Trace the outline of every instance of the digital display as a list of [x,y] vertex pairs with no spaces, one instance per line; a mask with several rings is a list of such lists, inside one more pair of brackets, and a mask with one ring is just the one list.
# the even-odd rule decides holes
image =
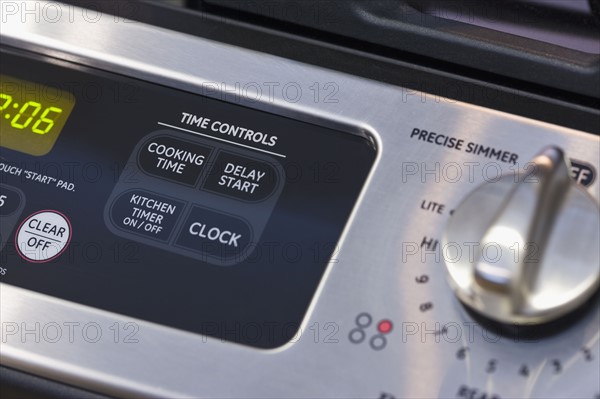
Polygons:
[[0,75],[0,145],[7,148],[27,153],[31,155],[40,156],[47,154],[52,149],[62,130],[75,104],[75,98],[70,92],[28,81],[21,80],[5,75]]

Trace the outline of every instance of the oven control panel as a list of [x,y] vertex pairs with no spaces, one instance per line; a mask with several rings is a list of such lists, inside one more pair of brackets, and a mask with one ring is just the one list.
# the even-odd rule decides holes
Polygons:
[[[377,154],[373,142],[367,137],[326,128],[192,94],[68,64],[52,65],[42,58],[5,51],[0,82],[2,138],[0,165],[2,188],[2,262],[6,270],[2,282],[128,316],[255,347],[272,348],[284,345],[296,334],[359,195]],[[271,328],[270,334],[231,334],[243,320]]]
[[[599,204],[600,132],[578,131],[146,25],[118,20],[71,6],[61,20],[20,18],[18,3],[0,0],[3,11],[0,87],[0,364],[116,397],[311,398],[600,399]],[[38,1],[39,9],[56,12],[56,2]]]

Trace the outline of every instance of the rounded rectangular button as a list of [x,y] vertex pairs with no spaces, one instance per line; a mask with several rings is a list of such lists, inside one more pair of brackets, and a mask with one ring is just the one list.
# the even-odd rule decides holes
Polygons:
[[140,168],[145,172],[151,175],[167,179],[189,185],[194,185],[198,178],[212,150],[211,148],[175,138],[166,135],[154,137],[146,142],[139,150],[138,161]]
[[260,161],[225,152],[220,152],[214,166],[210,172],[208,177],[204,185],[204,189],[240,199],[248,201],[257,201],[262,200],[271,195],[277,186],[278,182],[278,176],[274,167],[264,161]]
[[138,189],[128,191],[120,195],[113,203],[111,207],[110,214],[111,222],[116,228],[159,240],[165,241],[169,238],[186,203]]
[[246,250],[252,239],[252,232],[248,224],[241,219],[219,213],[197,206],[193,206],[180,231],[175,243],[176,246],[215,257],[225,260],[240,256]]
[[20,194],[16,191],[4,185],[0,185],[0,216],[6,216],[10,215],[19,209],[22,199]]

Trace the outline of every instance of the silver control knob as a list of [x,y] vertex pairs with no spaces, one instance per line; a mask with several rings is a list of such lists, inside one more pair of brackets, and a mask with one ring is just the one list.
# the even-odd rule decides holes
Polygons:
[[570,178],[569,167],[562,150],[556,147],[548,147],[533,159],[522,172],[503,176],[498,181],[484,183],[468,196],[455,210],[447,226],[443,239],[444,258],[449,276],[449,282],[459,299],[473,310],[494,321],[511,324],[538,324],[548,322],[564,316],[586,302],[598,289],[600,282],[600,208],[597,201],[583,188]]

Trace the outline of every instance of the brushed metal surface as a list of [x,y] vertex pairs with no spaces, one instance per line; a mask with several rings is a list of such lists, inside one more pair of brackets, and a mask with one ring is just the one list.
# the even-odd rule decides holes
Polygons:
[[[488,182],[477,188],[457,207],[445,230],[441,245],[452,249],[444,253],[450,283],[460,300],[487,318],[510,324],[542,324],[566,315],[584,304],[597,292],[600,281],[600,225],[600,208],[597,201],[571,177],[565,154],[558,148],[550,146],[541,151],[524,170],[504,175],[500,180]],[[458,253],[468,253],[471,243],[479,243],[478,247],[472,247],[468,257],[459,257]]]
[[[297,339],[281,348],[264,352],[93,309],[4,284],[0,284],[0,315],[2,323],[1,364],[114,395],[229,398],[260,397],[378,398],[384,393],[400,398],[457,397],[465,388],[507,397],[594,397],[600,390],[599,312],[597,302],[587,316],[561,334],[536,342],[499,338],[473,324],[446,284],[440,251],[412,253],[425,238],[439,239],[451,209],[489,173],[509,170],[512,165],[437,146],[409,137],[415,128],[451,135],[516,153],[520,162],[527,160],[548,144],[559,145],[572,157],[600,168],[600,142],[599,137],[555,126],[223,44],[83,10],[58,4],[63,14],[61,20],[6,10],[21,3],[2,0],[1,44],[12,46],[206,95],[242,103],[255,108],[369,135],[378,145],[378,159],[341,240],[341,248],[331,261]],[[375,322],[386,317],[395,323],[384,350],[372,350],[368,343],[354,344],[347,339],[360,312],[369,312]],[[79,326],[71,339],[65,339],[69,330],[63,326],[63,339],[55,342],[9,331],[34,325]],[[251,82],[265,86],[271,82],[282,88],[289,83],[300,86],[302,94],[297,100],[280,89],[260,94],[235,90]],[[134,322],[138,329],[135,342],[115,341],[109,327]],[[333,101],[316,100],[310,88],[316,82],[321,85],[331,83],[338,89]],[[446,204],[446,213],[429,213],[420,208],[423,200]],[[96,343],[80,331],[89,323],[104,333]],[[514,378],[523,363],[530,365],[529,378]],[[415,283],[415,276],[429,275],[428,284]],[[597,181],[589,190],[598,199],[600,191]],[[40,12],[55,2],[26,2],[39,4]],[[554,361],[560,361],[561,372],[556,374]],[[459,170],[462,176],[456,180],[453,170]],[[367,332],[370,338],[374,333],[373,325]],[[584,347],[591,360],[581,354]]]

